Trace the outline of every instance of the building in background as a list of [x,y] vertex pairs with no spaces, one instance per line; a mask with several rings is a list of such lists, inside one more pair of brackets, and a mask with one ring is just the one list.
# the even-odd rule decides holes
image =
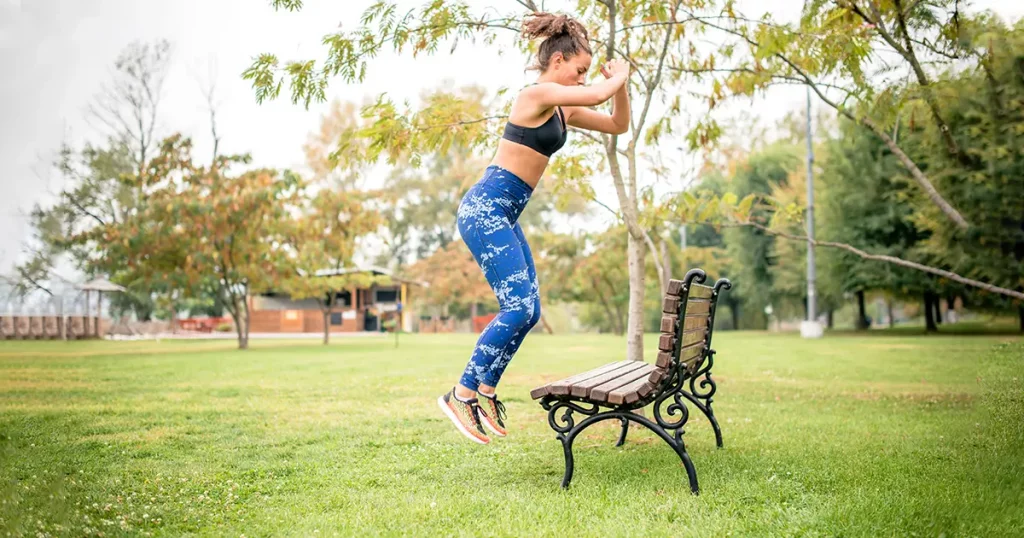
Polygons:
[[[391,283],[374,285],[364,288],[353,288],[336,292],[336,302],[327,319],[331,332],[378,332],[389,326],[389,321],[396,320],[404,332],[413,332],[414,309],[410,289],[426,285],[416,281],[396,277],[388,270],[378,267],[348,269],[336,272],[321,272],[311,278],[364,272],[376,277],[385,277]],[[314,299],[293,300],[287,293],[271,292],[256,294],[250,297],[250,333],[322,333],[324,329],[324,317],[318,301]]]

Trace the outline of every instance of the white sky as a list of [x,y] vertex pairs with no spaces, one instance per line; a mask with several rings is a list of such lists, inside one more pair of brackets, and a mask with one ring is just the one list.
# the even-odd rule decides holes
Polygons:
[[[328,104],[313,105],[308,112],[285,98],[257,106],[250,85],[239,76],[258,52],[274,52],[281,58],[321,58],[320,37],[338,27],[356,27],[359,15],[372,0],[308,0],[300,13],[275,12],[264,0],[0,0],[0,193],[0,275],[7,272],[29,234],[25,213],[35,204],[62,187],[61,180],[44,166],[63,138],[78,141],[95,138],[96,133],[83,120],[85,106],[108,78],[116,55],[132,40],[168,39],[174,48],[171,72],[164,87],[162,134],[179,131],[194,137],[197,155],[209,155],[208,117],[197,79],[207,77],[214,65],[220,105],[218,119],[222,153],[250,152],[260,166],[299,167],[303,161],[301,145],[316,127]],[[365,84],[350,87],[337,81],[328,89],[329,98],[360,101],[366,96],[387,92],[397,101],[414,97],[448,78],[458,84],[519,87],[535,76],[522,70],[526,60],[515,54],[500,58],[493,48],[460,47],[455,54],[420,58],[384,56],[372,63]],[[803,89],[796,87],[775,92],[769,99],[743,105],[750,113],[772,119],[803,105]],[[1005,17],[1024,17],[1023,0],[988,0],[976,2],[976,7],[992,9]],[[776,0],[770,9],[778,20],[798,14],[802,0]],[[570,2],[548,2],[548,9],[568,9]],[[511,0],[481,0],[483,4],[512,5]],[[410,6],[423,4],[423,0],[407,0]],[[611,204],[615,198],[610,195],[600,197]]]

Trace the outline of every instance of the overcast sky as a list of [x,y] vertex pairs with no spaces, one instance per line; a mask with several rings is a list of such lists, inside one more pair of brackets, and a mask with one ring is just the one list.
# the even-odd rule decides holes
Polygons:
[[[195,138],[198,156],[209,153],[208,118],[198,80],[215,73],[219,101],[218,120],[222,153],[250,152],[261,166],[298,167],[303,161],[301,146],[309,132],[317,128],[326,104],[313,106],[308,111],[285,100],[256,105],[250,86],[239,75],[259,52],[275,52],[283,59],[321,57],[320,37],[338,27],[356,27],[359,15],[372,0],[308,0],[300,13],[276,12],[263,0],[0,0],[0,151],[0,274],[5,273],[21,251],[21,244],[28,235],[26,211],[62,187],[61,180],[44,166],[62,140],[83,141],[97,136],[83,119],[86,104],[110,77],[113,61],[121,50],[133,40],[169,39],[173,47],[172,67],[164,89],[161,132],[184,132]],[[498,58],[493,49],[460,48],[454,57],[417,58],[384,56],[372,64],[365,84],[350,87],[335,81],[328,91],[329,98],[360,101],[366,96],[386,92],[397,100],[409,98],[447,78],[459,84],[520,87],[536,75],[522,72],[525,60],[515,55]],[[794,88],[748,107],[755,114],[774,118],[801,105],[803,90]],[[1024,16],[1024,0],[989,0],[975,3],[1009,17]],[[784,0],[771,3],[776,18],[787,18],[798,12],[803,0]],[[508,3],[512,0],[481,1],[490,4]]]

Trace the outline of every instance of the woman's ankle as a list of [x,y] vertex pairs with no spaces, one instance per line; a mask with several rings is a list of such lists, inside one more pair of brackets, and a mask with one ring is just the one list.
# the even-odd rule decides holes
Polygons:
[[478,391],[470,389],[460,384],[455,386],[454,390],[455,396],[464,401],[469,400],[475,397]]

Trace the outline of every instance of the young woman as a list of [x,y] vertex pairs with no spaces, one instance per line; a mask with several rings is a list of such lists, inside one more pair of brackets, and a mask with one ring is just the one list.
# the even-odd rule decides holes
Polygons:
[[[567,126],[619,135],[627,131],[630,119],[626,84],[629,74],[628,63],[615,59],[600,68],[605,81],[585,87],[586,76],[593,60],[586,29],[577,21],[564,15],[536,13],[525,21],[522,32],[527,39],[543,38],[535,67],[541,73],[536,82],[521,90],[514,103],[495,157],[481,179],[464,196],[458,210],[457,224],[461,237],[475,257],[498,300],[500,312],[481,334],[468,365],[454,389],[437,399],[440,407],[464,436],[478,443],[490,443],[482,424],[498,436],[506,436],[504,407],[494,391],[504,370],[515,354],[526,335],[541,317],[537,276],[530,248],[517,221],[552,156],[567,140]],[[613,113],[609,115],[589,109],[613,98]]]

